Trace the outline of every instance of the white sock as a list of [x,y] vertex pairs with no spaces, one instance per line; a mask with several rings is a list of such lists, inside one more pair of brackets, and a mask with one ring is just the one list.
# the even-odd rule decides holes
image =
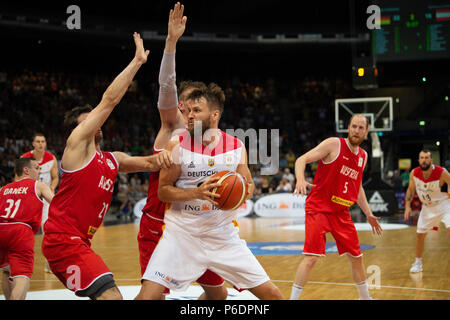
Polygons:
[[291,293],[290,300],[298,300],[303,289],[304,288],[298,285],[294,284],[293,284]]
[[416,257],[415,263],[420,263],[421,265],[422,261],[422,258],[418,258]]
[[363,281],[363,282],[356,284],[356,286],[358,290],[360,300],[370,300],[370,296],[369,294],[367,281]]

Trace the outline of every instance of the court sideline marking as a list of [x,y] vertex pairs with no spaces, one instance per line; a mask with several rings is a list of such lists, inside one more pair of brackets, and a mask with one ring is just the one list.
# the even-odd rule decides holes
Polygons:
[[[446,293],[450,293],[450,290],[440,289],[417,288],[410,287],[392,286],[388,286],[380,285],[381,288],[394,289],[413,290],[424,291],[437,292]],[[348,286],[355,286],[355,284],[353,283],[346,283],[326,282],[308,281],[309,284],[331,285]],[[44,282],[48,281],[53,282],[59,282],[59,280],[55,279],[49,279],[47,280],[31,280],[31,282]],[[270,280],[273,282],[286,283],[293,283],[293,281],[291,280],[272,280],[274,279]],[[115,279],[115,281],[139,281],[142,279]],[[37,290],[40,291],[46,291],[44,290]]]

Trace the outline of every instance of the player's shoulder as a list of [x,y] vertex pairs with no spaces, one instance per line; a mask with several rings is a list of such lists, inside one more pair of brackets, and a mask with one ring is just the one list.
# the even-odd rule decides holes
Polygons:
[[342,144],[342,138],[336,137],[331,137],[324,139],[317,147],[320,149],[325,149],[329,151],[327,152],[330,152],[334,150],[338,150],[341,148]]
[[20,156],[21,158],[28,157],[34,157],[33,153],[31,152],[33,151],[29,151],[25,153]]
[[[182,132],[184,133],[181,133],[172,137],[169,141],[165,149],[168,150],[170,150],[174,148],[176,146],[182,144],[180,143],[187,139],[188,137],[187,135],[186,137],[186,132]],[[159,149],[158,153],[159,152],[163,151],[164,149]],[[153,150],[156,151],[156,149]]]
[[240,148],[246,148],[240,139],[225,132],[221,130],[222,138],[226,145],[226,150],[228,150],[231,148],[237,149]]
[[56,159],[56,158],[51,152],[45,151],[43,161],[44,163],[47,162],[51,161]]

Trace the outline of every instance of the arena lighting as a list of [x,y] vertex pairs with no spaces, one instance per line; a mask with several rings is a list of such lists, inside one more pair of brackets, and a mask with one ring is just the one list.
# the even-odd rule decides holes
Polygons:
[[425,82],[426,82],[426,77],[422,77],[422,81]]
[[436,141],[436,145],[439,146],[440,146],[440,141]]
[[448,96],[445,96],[445,101],[448,101],[449,100]]
[[425,121],[421,120],[419,123],[420,126],[425,126]]

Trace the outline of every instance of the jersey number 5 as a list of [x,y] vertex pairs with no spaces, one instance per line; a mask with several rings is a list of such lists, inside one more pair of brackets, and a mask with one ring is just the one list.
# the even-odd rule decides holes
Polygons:
[[[4,219],[10,218],[14,218],[19,208],[21,201],[21,199],[18,200],[14,202],[15,201],[11,199],[7,199],[6,202],[8,203],[8,207],[6,209],[5,207],[6,214],[2,216],[0,216],[0,218],[6,218]],[[11,214],[11,210],[14,205],[14,209],[12,212],[12,216]]]
[[348,189],[347,191],[347,186],[348,182],[349,181],[345,182],[344,189],[343,193],[347,193]]

